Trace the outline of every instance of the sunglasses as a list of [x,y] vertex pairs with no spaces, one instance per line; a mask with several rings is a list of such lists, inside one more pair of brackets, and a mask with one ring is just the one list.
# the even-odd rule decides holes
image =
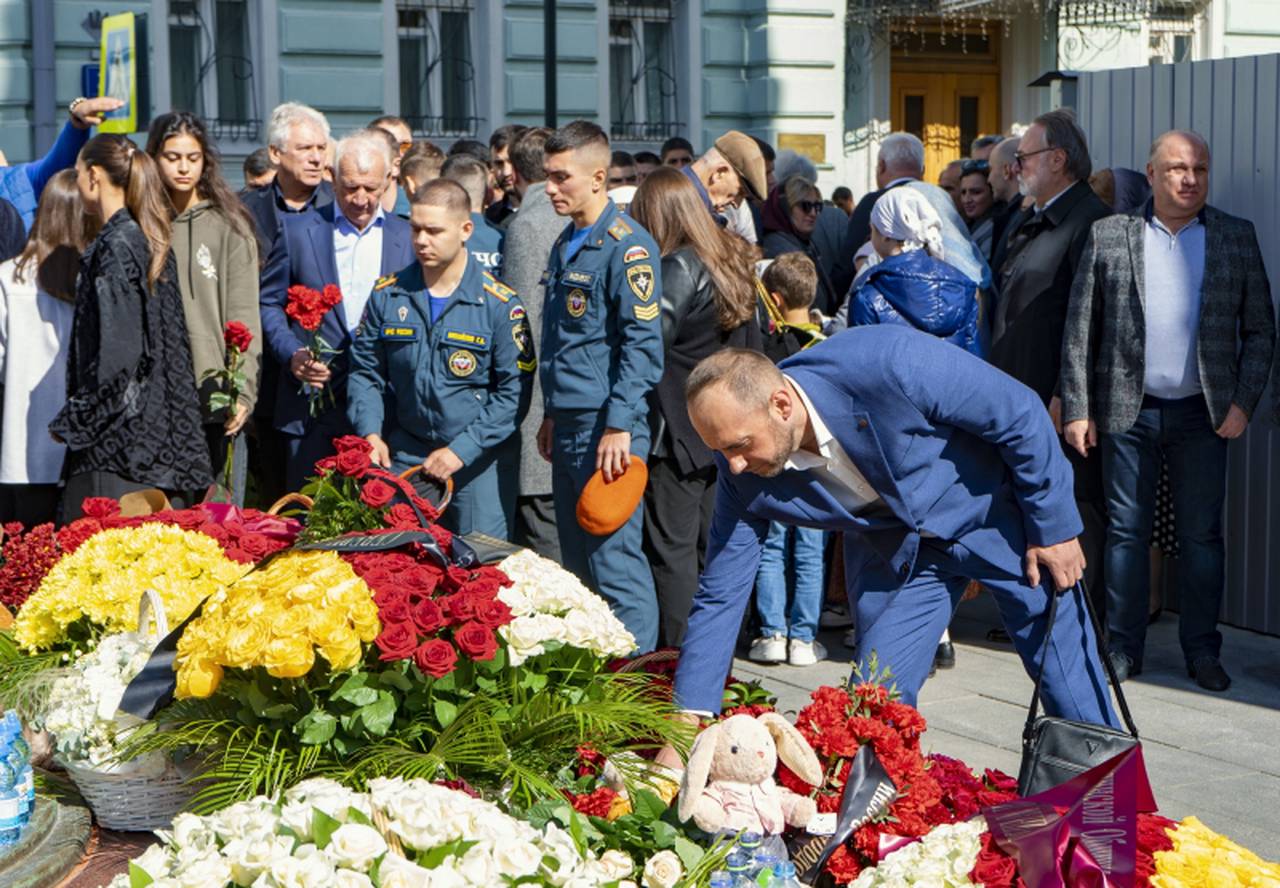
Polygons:
[[961,170],[961,175],[969,175],[975,173],[989,171],[990,167],[989,162],[983,158],[978,160],[967,160],[962,163]]
[[820,212],[823,206],[822,201],[810,201],[804,200],[796,203],[796,207],[800,209],[804,213],[816,213]]
[[1025,153],[1021,152],[1016,152],[1014,155],[1014,161],[1016,165],[1021,166],[1026,158],[1058,149],[1051,147],[1047,147],[1047,148]]

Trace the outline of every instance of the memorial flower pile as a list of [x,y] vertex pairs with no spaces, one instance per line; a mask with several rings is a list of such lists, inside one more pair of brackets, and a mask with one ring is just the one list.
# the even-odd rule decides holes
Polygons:
[[1208,828],[1195,817],[1189,817],[1165,831],[1169,838],[1168,847],[1154,853],[1154,872],[1147,883],[1152,888],[1193,888],[1199,886],[1229,886],[1233,888],[1269,888],[1280,884],[1280,865],[1264,861],[1255,854]]
[[240,578],[246,567],[227,558],[218,542],[204,534],[157,522],[135,527],[107,529],[94,534],[50,568],[36,592],[22,605],[12,630],[17,643],[29,653],[58,649],[90,649],[102,635],[136,630],[138,596],[143,589],[154,589],[159,595],[171,625],[181,622],[206,598]]

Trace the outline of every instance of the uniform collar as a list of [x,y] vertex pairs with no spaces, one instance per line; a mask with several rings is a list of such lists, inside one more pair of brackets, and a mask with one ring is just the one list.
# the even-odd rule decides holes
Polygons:
[[[448,297],[440,316],[443,317],[443,312],[456,302],[465,302],[471,304],[483,304],[484,270],[467,251],[466,266],[458,285]],[[415,291],[426,291],[427,287],[424,281],[420,265],[415,264]]]
[[611,199],[606,205],[600,216],[592,226],[586,241],[581,248],[598,248],[603,245],[605,239],[608,235],[608,230],[618,219],[620,212]]

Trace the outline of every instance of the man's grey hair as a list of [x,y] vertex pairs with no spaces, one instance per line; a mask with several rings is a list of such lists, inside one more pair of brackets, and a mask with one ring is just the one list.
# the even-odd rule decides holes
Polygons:
[[793,177],[799,177],[811,183],[816,183],[818,176],[816,166],[811,159],[791,149],[785,149],[778,152],[775,160],[774,169],[776,181],[781,182]]
[[970,154],[973,154],[982,149],[991,146],[996,146],[1007,138],[1001,134],[989,134],[977,137],[972,142],[970,148]]
[[702,360],[692,371],[686,381],[685,390],[686,402],[691,408],[699,396],[712,386],[723,383],[726,388],[726,394],[741,406],[752,409],[764,406],[770,394],[781,385],[783,378],[781,373],[770,359],[759,351],[727,347]]
[[296,102],[287,102],[277,106],[272,112],[268,130],[268,143],[281,152],[286,149],[292,128],[296,125],[305,123],[313,125],[320,129],[326,142],[330,140],[330,126],[324,115],[310,106]]
[[918,175],[923,173],[925,165],[925,153],[923,144],[919,138],[909,132],[893,132],[884,137],[880,145],[878,153],[878,161],[883,163],[887,169],[901,169],[905,171],[915,171]]
[[387,140],[382,133],[366,129],[349,134],[337,142],[334,155],[333,170],[335,178],[339,177],[344,161],[349,160],[354,164],[356,171],[362,173],[372,171],[377,160],[382,160],[384,174],[389,174],[392,168],[392,155]]
[[1194,130],[1174,129],[1165,132],[1156,137],[1151,146],[1149,152],[1148,163],[1152,163],[1164,142],[1173,137],[1181,137],[1199,146],[1204,152],[1207,160],[1211,157],[1210,147],[1206,139],[1200,134]]
[[1044,129],[1046,147],[1063,150],[1066,156],[1065,173],[1076,181],[1087,180],[1092,172],[1092,163],[1085,134],[1079,125],[1074,114],[1070,109],[1060,108],[1041,115],[1033,121]]

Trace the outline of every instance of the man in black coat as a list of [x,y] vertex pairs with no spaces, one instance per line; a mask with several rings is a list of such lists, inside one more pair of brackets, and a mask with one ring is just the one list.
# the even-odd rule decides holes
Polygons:
[[[1009,224],[1004,237],[994,250],[993,275],[997,290],[989,362],[1038,392],[1060,431],[1058,385],[1067,308],[1074,275],[1094,221],[1111,214],[1111,210],[1088,186],[1091,163],[1085,136],[1070,111],[1058,110],[1039,116],[1023,136],[1014,156],[1022,191],[1034,200],[1034,205],[1019,212]],[[1088,565],[1085,578],[1094,601],[1100,608],[1104,599],[1101,570],[1107,525],[1099,456],[1085,458],[1071,448],[1065,448],[1075,474],[1075,498],[1085,526],[1081,539]]]

